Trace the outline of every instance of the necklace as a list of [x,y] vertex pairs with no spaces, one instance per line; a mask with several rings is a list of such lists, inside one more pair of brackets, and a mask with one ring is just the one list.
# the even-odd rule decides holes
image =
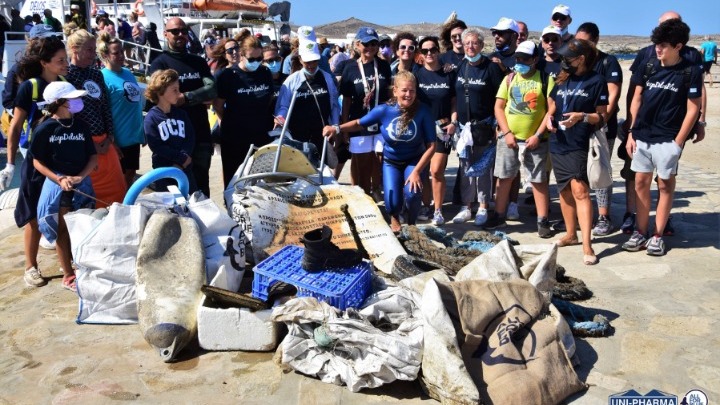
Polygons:
[[57,115],[53,115],[52,118],[56,120],[60,126],[64,127],[65,128],[69,128],[73,126],[74,122],[74,116],[70,117],[71,121],[69,125],[66,125],[62,123],[61,118],[60,119]]

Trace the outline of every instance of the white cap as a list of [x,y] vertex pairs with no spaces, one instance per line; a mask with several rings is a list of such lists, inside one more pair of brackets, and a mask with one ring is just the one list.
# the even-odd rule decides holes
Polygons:
[[504,17],[501,17],[497,24],[490,29],[496,31],[504,31],[511,30],[517,33],[519,33],[520,30],[518,26],[516,21],[512,19]]
[[70,6],[70,10],[79,10],[80,8],[78,4],[73,4]]
[[515,54],[521,53],[530,57],[533,57],[535,53],[536,47],[535,43],[532,41],[528,40],[522,42],[518,45],[516,49]]
[[560,5],[555,6],[552,12],[551,16],[557,13],[563,14],[563,15],[567,16],[571,16],[571,12],[569,7],[565,5],[562,4],[558,4]]
[[541,38],[545,36],[547,34],[555,34],[561,37],[562,37],[562,31],[557,27],[553,25],[551,25],[544,28],[541,35]]
[[46,103],[51,103],[60,99],[72,99],[81,97],[86,95],[88,91],[82,90],[77,90],[73,85],[68,82],[62,81],[55,81],[47,85],[43,92],[43,97]]
[[300,58],[304,62],[310,62],[320,60],[321,56],[318,44],[313,41],[302,40],[301,38],[298,49]]
[[315,32],[313,27],[309,26],[300,26],[297,31],[298,37],[301,41],[305,40],[306,41],[317,42],[317,40]]

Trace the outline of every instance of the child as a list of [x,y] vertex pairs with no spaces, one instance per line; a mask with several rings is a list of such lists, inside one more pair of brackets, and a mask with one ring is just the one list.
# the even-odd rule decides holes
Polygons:
[[[34,132],[30,150],[34,158],[34,168],[46,177],[38,204],[37,215],[39,229],[50,242],[56,240],[56,251],[64,273],[62,286],[76,293],[75,276],[71,263],[71,251],[68,231],[63,216],[73,209],[85,207],[94,207],[94,201],[85,195],[94,196],[89,174],[97,166],[97,157],[95,147],[89,132],[82,122],[74,119],[74,115],[83,109],[82,97],[88,92],[81,90],[76,90],[72,84],[62,81],[49,83],[43,92],[48,118],[40,123]],[[82,194],[73,192],[78,189]]]
[[[145,94],[147,98],[156,105],[149,110],[144,120],[144,128],[148,144],[152,152],[152,168],[167,167],[177,167],[184,171],[188,179],[191,194],[198,189],[192,170],[192,154],[195,144],[195,133],[188,115],[185,111],[174,106],[180,97],[178,73],[172,69],[155,71],[150,78]],[[174,184],[173,180],[164,179],[156,181],[157,188],[161,191]]]

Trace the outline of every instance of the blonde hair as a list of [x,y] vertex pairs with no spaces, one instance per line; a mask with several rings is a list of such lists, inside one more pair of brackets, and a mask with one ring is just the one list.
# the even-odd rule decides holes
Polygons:
[[[406,130],[409,123],[414,117],[419,107],[419,102],[417,96],[409,107],[405,108],[399,107],[396,97],[394,95],[387,103],[391,105],[397,105],[401,112],[401,114],[396,125],[397,132],[401,133]],[[417,84],[414,74],[408,71],[400,71],[393,77],[393,89],[397,87],[400,82],[410,82],[415,88]]]
[[97,44],[96,51],[99,58],[104,61],[107,61],[110,51],[109,46],[114,44],[118,44],[122,45],[122,42],[117,38],[111,37],[109,33],[103,31],[99,33],[97,40]]
[[69,50],[76,50],[83,46],[87,41],[95,39],[95,37],[85,29],[78,29],[71,34],[67,39],[67,46]]
[[179,76],[176,70],[170,69],[160,70],[153,73],[149,79],[145,93],[145,97],[155,104],[157,103],[159,98],[166,90],[172,84],[179,81]]

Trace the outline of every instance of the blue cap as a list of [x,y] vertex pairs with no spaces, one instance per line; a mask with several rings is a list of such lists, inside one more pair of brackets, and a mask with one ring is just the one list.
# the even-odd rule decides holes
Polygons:
[[355,40],[365,43],[372,41],[372,40],[379,41],[378,35],[374,28],[366,27],[361,27],[356,35]]

